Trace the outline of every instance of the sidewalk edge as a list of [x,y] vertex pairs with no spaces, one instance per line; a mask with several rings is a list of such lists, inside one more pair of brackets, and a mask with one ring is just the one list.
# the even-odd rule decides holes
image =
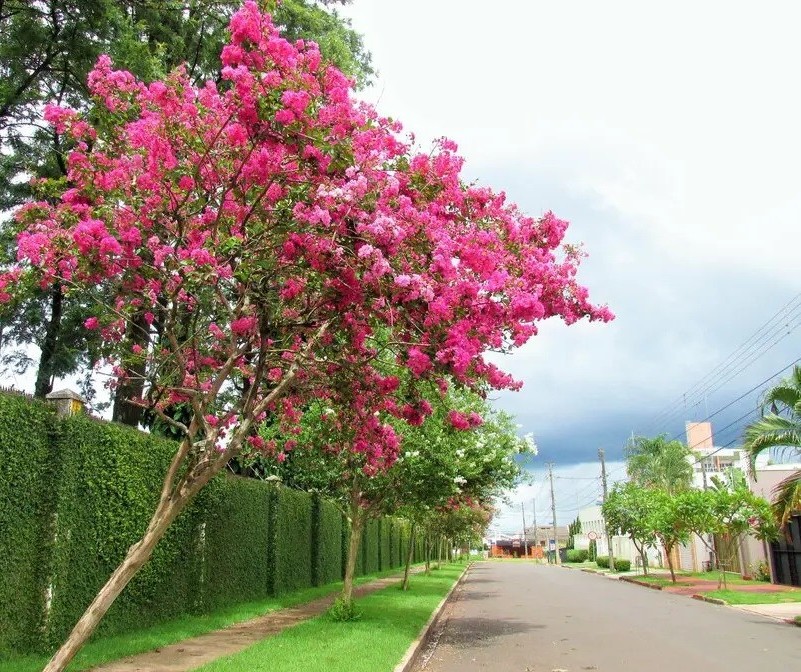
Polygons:
[[433,626],[436,622],[455,589],[460,585],[473,563],[471,562],[466,567],[434,610],[428,620],[419,633],[417,638],[410,646],[399,663],[393,668],[393,672],[408,672],[414,664],[420,651],[423,647]]

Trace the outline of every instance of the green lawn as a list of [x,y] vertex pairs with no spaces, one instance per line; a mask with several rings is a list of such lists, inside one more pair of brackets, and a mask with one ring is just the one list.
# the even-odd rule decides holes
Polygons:
[[[650,570],[653,572],[647,576],[636,575],[637,580],[662,586],[668,586],[672,585],[670,575],[660,568],[659,570]],[[676,572],[677,579],[684,578],[693,578],[702,581],[712,581],[716,582],[720,580],[720,574],[716,571],[710,572],[698,572],[694,573],[684,572]],[[739,574],[733,573],[727,573],[726,578],[727,584],[734,585],[746,585],[753,584],[755,581],[744,580]]]
[[[71,672],[77,672],[120,658],[151,650],[195,636],[223,628],[280,609],[311,601],[340,590],[342,583],[338,582],[278,597],[231,606],[208,615],[188,616],[166,622],[138,631],[116,636],[99,639],[91,642],[81,650],[67,669]],[[0,672],[40,672],[50,656],[34,655],[10,657],[0,654]],[[356,579],[359,584],[384,576],[397,574],[400,570],[394,569]]]
[[362,617],[356,621],[343,623],[331,621],[327,616],[321,616],[284,631],[278,635],[264,640],[235,655],[222,658],[201,668],[205,672],[270,672],[277,670],[284,672],[313,672],[319,670],[330,672],[391,672],[410,645],[417,637],[433,611],[464,569],[464,565],[443,565],[442,569],[428,576],[420,575],[413,577],[410,592],[404,592],[393,586],[367,596],[357,602]]
[[755,604],[771,604],[801,602],[801,590],[789,590],[778,592],[750,592],[730,590],[718,590],[702,593],[706,596],[725,600],[728,604],[738,604],[742,605]]

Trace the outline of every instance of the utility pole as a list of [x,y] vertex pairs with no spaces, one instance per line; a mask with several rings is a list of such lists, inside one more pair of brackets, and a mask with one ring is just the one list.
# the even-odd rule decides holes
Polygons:
[[548,463],[551,495],[552,511],[553,535],[555,547],[555,562],[557,565],[561,564],[559,553],[557,528],[556,509],[553,485],[553,463]]
[[[606,503],[607,497],[607,475],[605,467],[605,453],[603,448],[599,448],[598,453],[601,464],[601,470],[603,494],[603,502]],[[615,571],[614,554],[613,556],[612,539],[608,524],[604,521],[608,546],[609,565],[610,571]]]
[[533,498],[532,501],[533,523],[534,531],[534,543],[536,547],[539,547],[539,539],[537,523],[536,514],[536,498]]
[[526,531],[525,515],[524,506],[523,502],[521,500],[521,509],[523,529],[523,537],[524,545],[525,557],[528,558],[528,547]]

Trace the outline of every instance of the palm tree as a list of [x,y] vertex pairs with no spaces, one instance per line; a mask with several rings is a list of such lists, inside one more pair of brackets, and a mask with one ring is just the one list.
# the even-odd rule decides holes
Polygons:
[[660,488],[671,494],[691,486],[693,472],[692,463],[687,459],[693,457],[693,452],[678,440],[668,440],[665,435],[652,438],[638,436],[631,439],[625,449],[628,475],[632,481],[642,486]]
[[[762,403],[763,416],[745,428],[743,449],[749,454],[752,473],[755,473],[755,462],[758,455],[767,450],[778,449],[782,452],[801,456],[801,366],[795,366],[792,375],[767,391]],[[801,508],[801,469],[779,483],[774,490],[773,509],[784,528],[793,514]]]

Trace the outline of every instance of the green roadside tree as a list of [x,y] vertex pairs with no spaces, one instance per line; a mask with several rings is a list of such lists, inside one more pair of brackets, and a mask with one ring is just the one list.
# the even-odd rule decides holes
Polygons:
[[664,490],[652,489],[651,494],[654,506],[652,515],[650,519],[654,534],[664,549],[672,582],[676,584],[676,578],[673,559],[674,552],[682,543],[686,543],[689,539],[694,526],[693,522],[699,514],[698,506],[700,500],[695,496],[698,491],[687,490],[672,494]]
[[624,534],[628,535],[640,555],[644,574],[648,574],[648,565],[646,553],[647,548],[656,545],[657,541],[656,525],[654,520],[654,516],[658,505],[658,498],[653,489],[644,487],[632,482],[628,482],[624,484],[616,484],[608,496],[602,508],[604,518],[611,530],[619,530]]

